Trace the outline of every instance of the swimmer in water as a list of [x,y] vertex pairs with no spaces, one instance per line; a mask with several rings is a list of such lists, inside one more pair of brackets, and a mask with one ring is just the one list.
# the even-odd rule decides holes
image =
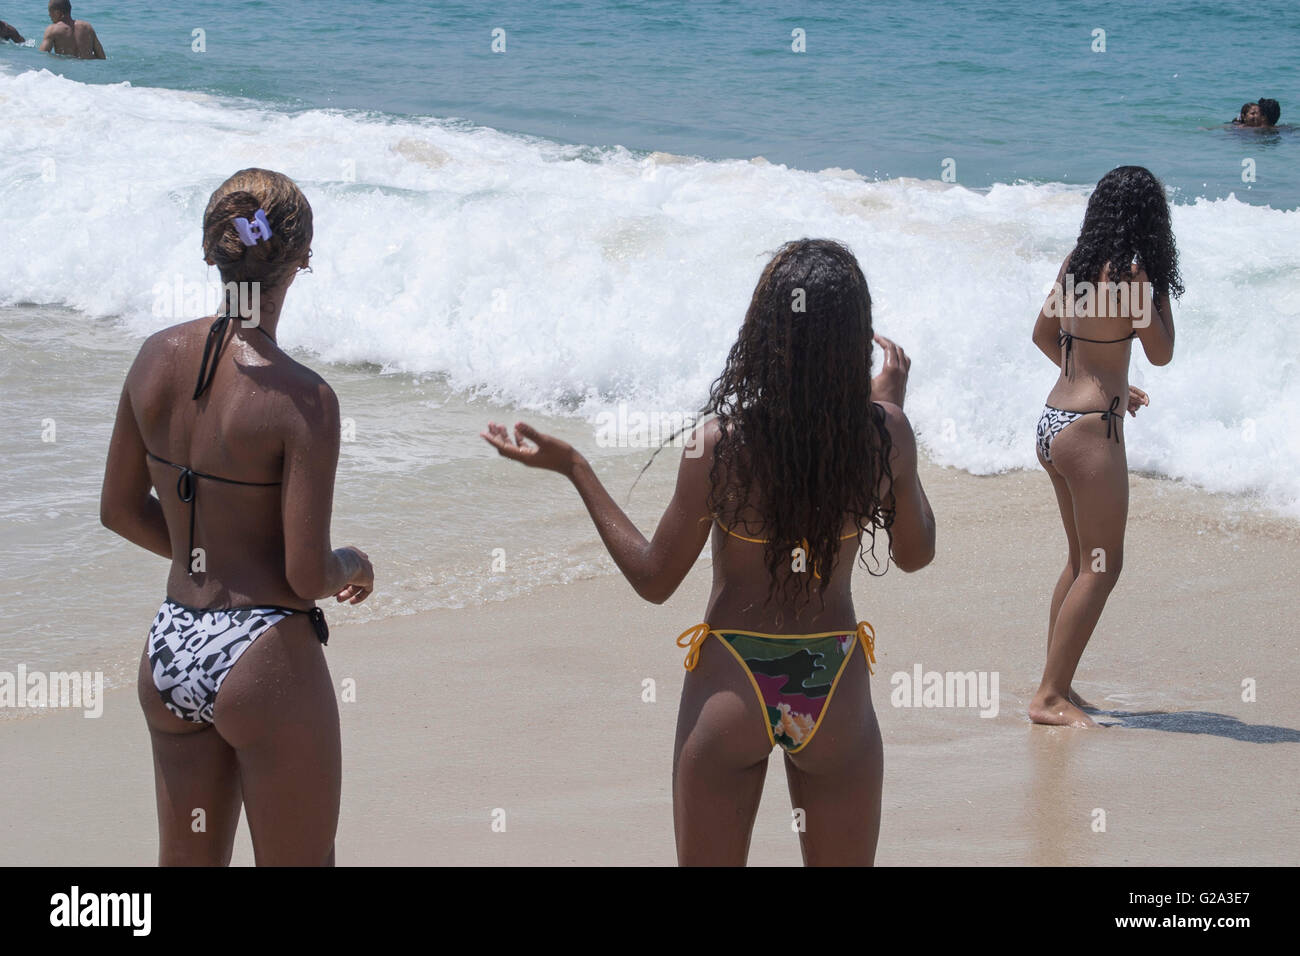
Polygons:
[[84,59],[106,59],[106,55],[93,27],[88,21],[73,19],[70,0],[49,0],[48,11],[52,24],[45,31],[40,48],[41,52],[49,52]]
[[1275,128],[1280,117],[1280,105],[1277,100],[1261,97],[1258,101],[1244,104],[1238,117],[1232,121],[1231,126],[1266,129],[1271,129]]

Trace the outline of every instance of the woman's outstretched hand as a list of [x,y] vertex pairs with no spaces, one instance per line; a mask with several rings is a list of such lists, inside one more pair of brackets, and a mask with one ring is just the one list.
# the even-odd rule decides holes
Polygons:
[[1129,385],[1128,410],[1129,415],[1136,417],[1136,413],[1139,408],[1150,404],[1149,397],[1144,391],[1134,386]]
[[874,335],[874,342],[881,347],[884,357],[881,371],[871,382],[871,396],[874,401],[887,402],[903,407],[907,382],[911,361],[902,348],[890,340],[880,335]]
[[[527,424],[520,422],[515,425],[515,435],[513,441],[506,426],[490,422],[486,431],[480,433],[482,438],[498,450],[498,454],[529,466],[557,472],[566,476],[571,476],[575,465],[581,456],[567,443],[557,438],[540,433]],[[526,439],[532,446],[524,445]]]

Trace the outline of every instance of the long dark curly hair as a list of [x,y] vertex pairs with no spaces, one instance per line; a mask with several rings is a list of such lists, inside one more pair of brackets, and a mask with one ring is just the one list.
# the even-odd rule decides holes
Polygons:
[[1178,256],[1172,229],[1169,207],[1162,184],[1149,170],[1140,166],[1121,166],[1110,171],[1098,183],[1089,200],[1083,223],[1067,269],[1078,283],[1099,281],[1107,264],[1112,282],[1129,275],[1130,265],[1135,262],[1147,273],[1157,302],[1169,296],[1180,297],[1185,290],[1178,268]]
[[[866,280],[852,252],[830,240],[801,239],[782,245],[764,269],[722,373],[714,383],[702,415],[716,415],[720,429],[711,474],[710,509],[719,522],[739,533],[765,538],[765,563],[770,573],[769,604],[778,594],[801,608],[810,601],[817,575],[821,599],[835,572],[846,515],[871,539],[870,553],[877,568],[883,564],[875,553],[877,530],[890,531],[895,515],[890,439],[883,409],[871,402],[873,337],[871,301]],[[802,546],[810,573],[791,572],[791,553]],[[860,561],[873,575],[888,570],[888,546],[882,571],[873,570],[860,548]]]

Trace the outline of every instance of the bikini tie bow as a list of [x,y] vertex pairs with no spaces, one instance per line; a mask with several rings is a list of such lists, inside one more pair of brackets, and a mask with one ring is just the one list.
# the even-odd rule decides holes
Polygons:
[[698,662],[700,645],[710,632],[710,626],[706,623],[701,623],[685,630],[677,639],[677,646],[684,648],[689,648],[685,661],[685,668],[689,671],[693,670]]
[[863,621],[858,624],[856,635],[862,644],[870,674],[874,675],[872,664],[877,662],[874,654],[875,634],[874,629],[869,622]]
[[261,240],[269,240],[273,234],[264,209],[259,208],[254,215],[252,221],[243,217],[234,218],[234,225],[241,241],[246,246],[254,246]]
[[1106,435],[1107,439],[1112,438],[1112,429],[1115,442],[1120,442],[1118,421],[1122,421],[1123,413],[1118,409],[1122,398],[1116,394],[1113,398],[1107,410],[1101,413],[1102,418],[1106,421],[1107,429]]

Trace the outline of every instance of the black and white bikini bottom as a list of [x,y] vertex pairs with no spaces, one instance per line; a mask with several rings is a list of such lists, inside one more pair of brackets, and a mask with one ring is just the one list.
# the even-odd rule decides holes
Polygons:
[[1064,428],[1085,415],[1098,414],[1106,421],[1107,429],[1106,438],[1121,442],[1119,424],[1122,420],[1123,413],[1119,411],[1120,398],[1116,395],[1107,410],[1073,411],[1060,409],[1046,404],[1037,425],[1036,435],[1038,448],[1045,462],[1053,462],[1050,453],[1051,443]]
[[310,616],[321,644],[327,644],[329,631],[320,607],[307,610],[270,606],[258,606],[222,609],[196,609],[179,604],[168,598],[163,602],[149,632],[148,653],[154,684],[168,710],[180,718],[197,723],[212,723],[217,694],[225,678],[238,659],[264,632],[292,614],[302,613]]

